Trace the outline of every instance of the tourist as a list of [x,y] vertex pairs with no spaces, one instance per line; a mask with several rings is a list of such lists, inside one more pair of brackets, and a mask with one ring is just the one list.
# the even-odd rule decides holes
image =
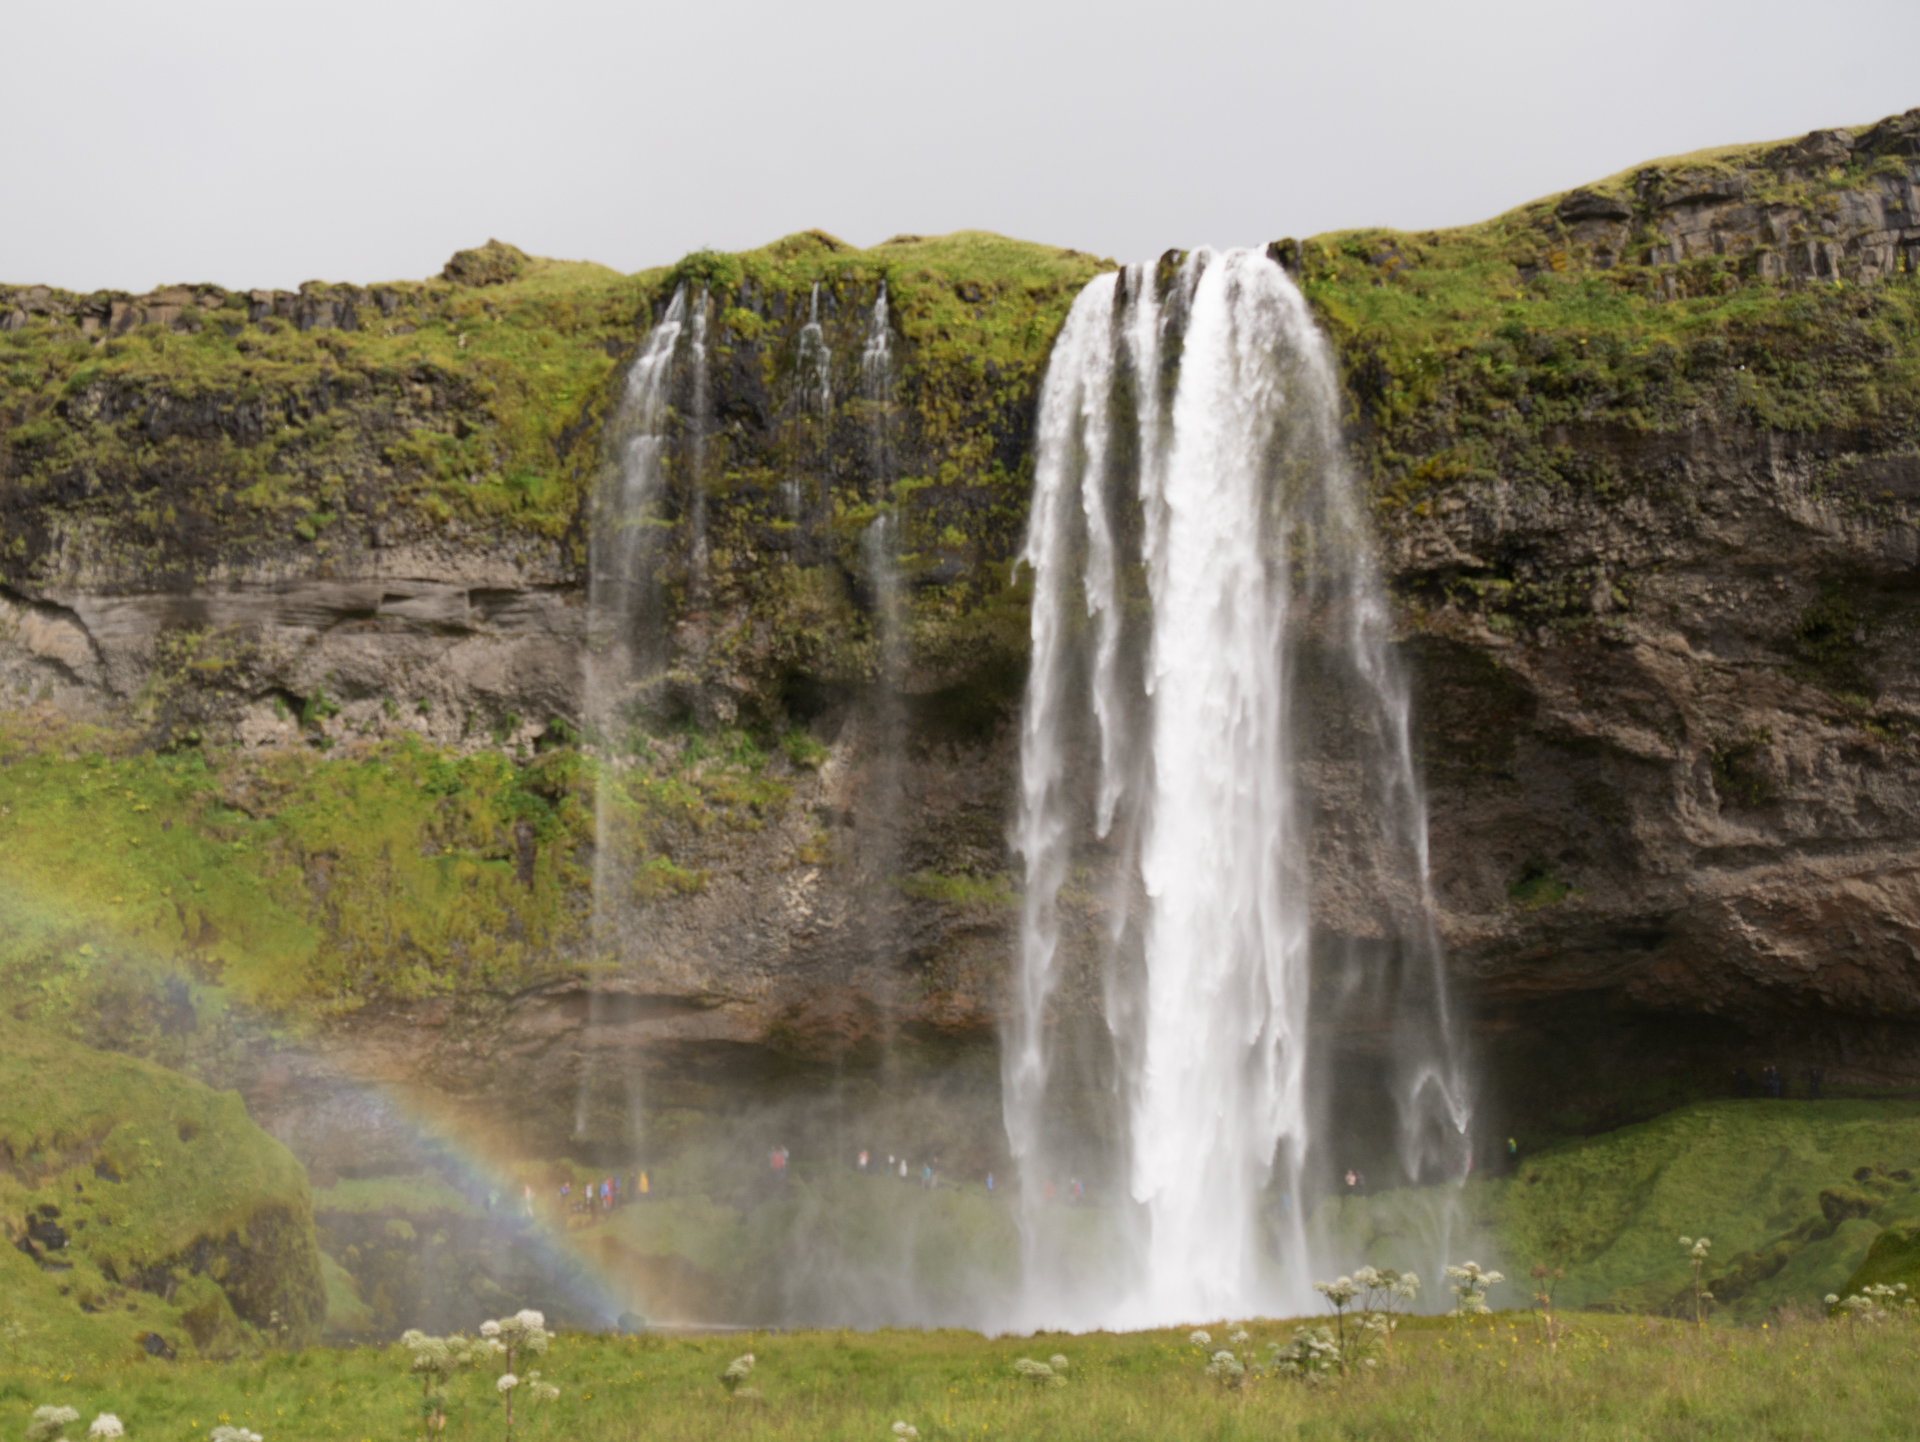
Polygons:
[[1350,1168],[1346,1172],[1344,1178],[1345,1185],[1349,1193],[1354,1192],[1358,1185],[1358,1179],[1354,1170]]
[[994,1174],[990,1170],[986,1175],[986,1189],[989,1194],[992,1194],[995,1188]]
[[650,1182],[647,1171],[643,1170],[638,1173],[637,1189],[638,1195],[643,1199],[649,1195],[650,1189]]
[[1808,1086],[1807,1097],[1811,1100],[1821,1099],[1821,1091],[1824,1078],[1821,1068],[1809,1068],[1805,1074]]
[[899,1159],[898,1168],[898,1177],[902,1180],[906,1180],[908,1176],[908,1160],[903,1156]]
[[867,1150],[863,1149],[858,1153],[857,1168],[863,1174],[868,1171],[869,1161],[869,1154]]
[[931,1190],[933,1186],[933,1172],[930,1164],[923,1164],[921,1171],[921,1183],[924,1190]]
[[530,1184],[524,1184],[523,1191],[523,1215],[531,1220],[535,1213],[535,1206],[533,1190]]

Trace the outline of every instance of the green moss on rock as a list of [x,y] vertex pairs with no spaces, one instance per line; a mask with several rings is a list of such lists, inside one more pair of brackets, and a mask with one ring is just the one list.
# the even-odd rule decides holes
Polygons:
[[29,1328],[22,1351],[63,1365],[136,1356],[150,1331],[178,1351],[220,1356],[255,1347],[265,1331],[297,1344],[316,1339],[327,1307],[305,1173],[289,1152],[252,1124],[237,1093],[219,1093],[151,1063],[83,1047],[11,1022],[0,1022],[0,1224],[8,1244],[0,1254],[0,1307]]

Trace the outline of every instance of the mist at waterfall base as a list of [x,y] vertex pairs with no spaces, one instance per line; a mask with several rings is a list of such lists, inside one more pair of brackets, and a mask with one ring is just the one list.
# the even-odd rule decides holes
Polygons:
[[[634,1003],[617,981],[591,989],[588,1051],[607,1060],[583,1067],[575,1137],[657,1161],[663,1189],[634,1245],[695,1259],[700,1278],[641,1278],[652,1311],[756,1323],[971,1325],[989,1330],[1148,1325],[1314,1310],[1311,1281],[1367,1261],[1420,1269],[1432,1292],[1456,1242],[1452,1200],[1468,1167],[1469,1097],[1428,887],[1424,804],[1364,504],[1344,458],[1332,362],[1304,301],[1278,266],[1258,253],[1202,251],[1094,279],[1076,301],[1051,354],[1039,409],[1030,531],[1032,657],[1018,737],[1020,780],[1011,839],[1026,883],[998,1063],[895,1042],[857,1073],[774,1085],[676,1134],[673,1079],[617,1054]],[[702,594],[708,296],[680,289],[659,317],[628,374],[593,521],[588,724],[600,745],[673,709],[661,576]],[[848,717],[875,817],[854,890],[882,890],[900,864],[888,841],[903,801],[905,619],[893,481],[892,346],[883,288],[839,390],[864,407],[864,482],[882,509],[861,535],[855,579],[875,625],[876,681]],[[835,370],[815,286],[794,361],[792,419],[816,465],[782,484],[800,555],[826,527]],[[610,977],[657,949],[621,875],[616,798],[603,782],[596,856],[596,936]],[[1331,1224],[1352,1167],[1373,1191],[1400,1186],[1398,1256],[1345,1256]],[[896,940],[882,918],[862,930],[880,973]]]

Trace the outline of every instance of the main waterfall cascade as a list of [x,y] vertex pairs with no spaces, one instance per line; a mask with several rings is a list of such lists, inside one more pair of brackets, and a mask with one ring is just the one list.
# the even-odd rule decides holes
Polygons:
[[[1309,1036],[1344,1018],[1387,1037],[1400,1181],[1456,1179],[1467,1169],[1468,1101],[1429,890],[1425,814],[1410,746],[1408,690],[1389,648],[1389,622],[1361,500],[1343,457],[1332,360],[1303,299],[1276,264],[1256,252],[1199,253],[1094,279],[1076,300],[1056,344],[1042,394],[1026,563],[1032,569],[1031,668],[1020,736],[1021,786],[1013,841],[1026,869],[1021,946],[1002,1067],[1008,1141],[1020,1174],[1026,1324],[1147,1324],[1310,1308],[1310,1267],[1359,1260],[1324,1257],[1306,1228],[1307,1199],[1341,1161],[1328,1066]],[[1068,1277],[1045,1198],[1076,1142],[1055,1101],[1062,1056],[1049,1012],[1078,965],[1096,969],[1112,1060],[1104,1079],[1117,1120],[1113,1191],[1123,1192],[1120,1257],[1098,1284]]]

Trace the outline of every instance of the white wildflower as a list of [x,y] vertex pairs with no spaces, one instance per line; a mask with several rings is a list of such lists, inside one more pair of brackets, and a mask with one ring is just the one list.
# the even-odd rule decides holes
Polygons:
[[504,1394],[509,1392],[519,1385],[519,1380],[512,1372],[502,1374],[496,1383],[497,1390]]
[[1356,1297],[1362,1289],[1351,1277],[1342,1276],[1333,1282],[1316,1282],[1312,1284],[1314,1290],[1323,1294],[1336,1309],[1342,1309]]
[[545,1330],[544,1314],[540,1311],[529,1309],[524,1309],[516,1314],[515,1319],[525,1330]]
[[1210,1344],[1211,1340],[1210,1334],[1203,1330],[1196,1330],[1190,1334],[1189,1342],[1196,1346],[1206,1346]]
[[1062,1372],[1069,1369],[1069,1359],[1061,1354],[1054,1354],[1049,1358],[1049,1363],[1056,1372]]
[[117,1415],[110,1413],[100,1413],[90,1425],[87,1434],[90,1439],[118,1439],[124,1436],[124,1427]]
[[501,1332],[501,1324],[496,1320],[486,1320],[481,1325],[479,1330],[481,1337],[491,1339],[499,1336]]
[[213,1429],[209,1436],[209,1442],[263,1442],[261,1436],[243,1427],[221,1426]]
[[894,1423],[891,1429],[894,1436],[904,1442],[916,1442],[920,1435],[915,1427],[902,1420]]

